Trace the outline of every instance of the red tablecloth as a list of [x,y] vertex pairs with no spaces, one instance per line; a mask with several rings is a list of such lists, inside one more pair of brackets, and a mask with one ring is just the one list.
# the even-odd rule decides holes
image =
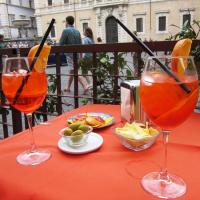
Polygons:
[[[27,131],[20,133],[1,142],[0,143],[0,200],[63,200],[67,199],[72,200],[88,200],[92,199],[99,200],[128,200],[132,199],[139,200],[156,199],[144,191],[140,184],[140,179],[144,174],[153,170],[158,170],[163,158],[162,145],[160,139],[150,148],[144,151],[136,152],[127,149],[120,144],[118,138],[111,132],[109,127],[94,131],[102,135],[104,142],[102,147],[96,151],[82,155],[71,155],[60,151],[57,146],[59,138],[58,131],[66,125],[66,118],[75,114],[85,112],[103,112],[111,114],[115,117],[116,122],[120,122],[120,111],[119,106],[111,105],[88,105],[72,111],[53,119],[49,125],[40,125],[34,128],[36,142],[39,147],[47,149],[52,152],[52,158],[40,165],[25,167],[16,163],[16,155],[29,147],[29,135]],[[178,199],[196,200],[200,200],[200,175],[199,171],[200,167],[200,114],[192,114],[190,118],[170,135],[168,166],[169,171],[182,177],[187,184],[188,190],[186,194]]]

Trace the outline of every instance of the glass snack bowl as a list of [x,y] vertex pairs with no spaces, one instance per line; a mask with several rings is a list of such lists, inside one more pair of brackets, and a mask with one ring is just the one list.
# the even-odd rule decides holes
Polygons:
[[119,139],[121,144],[127,148],[136,151],[140,151],[148,148],[153,145],[160,134],[160,130],[156,128],[152,125],[145,125],[141,123],[135,123],[137,122],[129,123],[125,122],[127,123],[121,123],[112,128],[113,132]]
[[82,132],[78,129],[74,131],[69,135],[66,130],[69,130],[69,127],[64,128],[59,131],[59,135],[62,137],[66,144],[72,147],[77,147],[82,146],[88,143],[87,142],[89,136],[93,129],[91,126],[88,126],[88,130],[82,131]]

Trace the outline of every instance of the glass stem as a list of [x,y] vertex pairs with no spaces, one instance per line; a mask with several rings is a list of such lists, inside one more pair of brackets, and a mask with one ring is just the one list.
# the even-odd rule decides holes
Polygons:
[[32,113],[27,113],[29,114],[26,114],[27,119],[29,128],[30,136],[30,140],[31,146],[30,151],[32,152],[36,150],[37,148],[35,142],[34,133],[33,135],[32,121]]
[[166,130],[164,130],[162,131],[163,135],[163,139],[164,153],[163,164],[160,174],[160,179],[162,179],[164,181],[170,181],[169,178],[167,168],[167,162],[168,148],[167,150],[169,135],[170,131]]

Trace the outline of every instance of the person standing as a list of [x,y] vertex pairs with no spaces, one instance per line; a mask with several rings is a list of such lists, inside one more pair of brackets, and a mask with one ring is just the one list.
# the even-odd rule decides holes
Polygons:
[[[4,41],[4,35],[0,34],[0,49],[3,48],[5,48]],[[0,55],[0,74],[2,72],[3,66],[2,55]],[[0,86],[1,88],[1,84],[0,82]]]
[[[93,32],[91,28],[87,27],[84,32],[84,36],[85,36],[83,39],[83,44],[87,45],[94,44]],[[84,54],[83,59],[85,59],[86,64],[87,62],[87,67],[92,67],[92,53],[87,52],[87,53]],[[85,76],[86,80],[88,85],[87,84],[87,89],[91,88],[92,86],[91,82],[88,76]],[[85,73],[88,74],[88,72]]]
[[5,47],[4,42],[4,35],[0,34],[0,48],[4,48]]
[[[84,32],[84,36],[85,36],[83,39],[83,44],[89,45],[90,44],[94,44],[94,42],[93,33],[91,28],[87,27]],[[92,53],[85,53],[84,56],[87,57],[92,57]]]
[[97,37],[97,41],[98,43],[102,43],[102,41],[101,37]]
[[[63,31],[60,40],[60,45],[81,44],[82,43],[81,41],[81,37],[80,33],[74,26],[74,18],[73,16],[69,16],[67,17],[66,18],[66,27]],[[69,68],[70,72],[71,75],[74,74],[74,70],[73,55],[72,53],[68,53],[66,54],[67,64]],[[69,76],[66,87],[64,90],[66,92],[70,92],[70,88],[73,80],[73,76]],[[86,89],[87,91],[87,87],[84,82],[84,78],[80,76],[78,76],[78,79],[82,86],[85,92]]]

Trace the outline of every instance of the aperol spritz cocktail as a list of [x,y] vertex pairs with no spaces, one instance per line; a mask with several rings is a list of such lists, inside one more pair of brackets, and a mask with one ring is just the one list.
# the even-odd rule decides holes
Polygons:
[[198,82],[197,77],[193,75],[189,76],[184,76],[186,75],[179,76],[179,80],[186,85],[190,92],[191,93],[186,93],[174,79],[168,75],[158,72],[147,72],[143,74],[140,87],[140,96],[143,108],[148,115],[151,120],[157,125],[163,128],[163,129],[170,130],[176,127],[186,120],[193,110],[197,102],[198,94],[199,93],[198,88]]
[[[16,57],[14,58],[9,58],[5,59],[5,61],[2,76],[2,87],[4,94],[8,100],[11,106],[20,111],[25,113],[28,123],[31,136],[31,144],[30,149],[22,153],[17,156],[17,162],[23,165],[35,165],[45,161],[50,158],[51,154],[49,151],[45,150],[38,149],[35,143],[34,138],[32,124],[32,113],[41,106],[42,103],[45,98],[47,91],[47,80],[46,73],[43,71],[30,70],[30,60],[32,59],[20,57]],[[37,58],[37,65],[40,65],[40,60],[41,59]]]
[[[198,87],[198,78],[194,62],[192,57],[176,57],[165,56],[161,57],[150,57],[147,61],[145,69],[142,75],[140,89],[140,98],[143,109],[148,116],[150,120],[161,128],[163,133],[164,153],[164,162],[162,170],[159,172],[152,172],[144,176],[142,180],[142,184],[145,190],[154,195],[161,198],[175,198],[183,195],[186,191],[186,184],[181,178],[175,175],[168,173],[167,168],[167,148],[168,136],[171,131],[186,120],[191,113],[192,113],[197,102],[199,90]],[[163,70],[160,66],[158,60],[165,66],[167,70]],[[167,73],[166,71],[170,72],[172,73]],[[177,69],[181,67],[178,71]]]
[[[39,73],[36,72],[24,73],[13,72],[12,74],[3,74],[2,79],[2,83],[4,94],[7,98],[11,105],[18,110],[25,113],[31,113],[35,111],[40,106],[44,99],[46,95],[47,89],[47,81],[45,72]],[[29,76],[29,79],[26,84],[25,84],[23,89],[16,102],[17,103],[14,103],[14,99],[18,89],[20,86],[23,80],[27,76]]]

